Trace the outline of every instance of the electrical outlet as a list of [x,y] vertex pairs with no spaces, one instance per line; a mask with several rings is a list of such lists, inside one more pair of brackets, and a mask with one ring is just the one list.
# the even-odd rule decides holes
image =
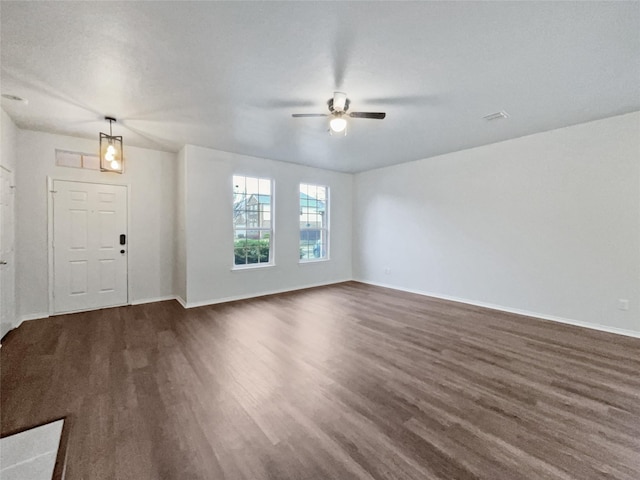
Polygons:
[[629,300],[627,299],[619,299],[618,302],[618,309],[622,311],[628,311],[629,309]]

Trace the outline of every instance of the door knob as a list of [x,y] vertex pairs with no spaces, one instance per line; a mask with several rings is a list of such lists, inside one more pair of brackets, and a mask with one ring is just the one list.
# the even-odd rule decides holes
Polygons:
[[0,261],[0,265],[7,265],[8,263],[7,261],[1,260]]

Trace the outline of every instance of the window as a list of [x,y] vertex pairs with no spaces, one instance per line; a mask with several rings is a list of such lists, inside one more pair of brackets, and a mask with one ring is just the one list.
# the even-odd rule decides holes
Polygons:
[[273,227],[272,218],[272,181],[268,179],[233,175],[233,211],[234,233],[234,266],[242,266],[272,264]]
[[328,220],[328,187],[306,184],[300,184],[300,261],[303,262],[324,259],[328,258],[329,235]]
[[56,166],[79,168],[95,170],[100,170],[100,163],[98,155],[60,150],[56,149],[55,154]]

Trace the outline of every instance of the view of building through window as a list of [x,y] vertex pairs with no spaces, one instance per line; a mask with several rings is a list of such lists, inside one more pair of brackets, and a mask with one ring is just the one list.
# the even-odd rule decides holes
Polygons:
[[306,184],[300,184],[300,261],[306,261],[324,259],[328,258],[329,233],[328,224],[328,187]]
[[257,264],[266,264],[271,263],[273,230],[272,217],[272,180],[266,179],[234,175],[233,182],[234,260],[234,265],[239,266]]

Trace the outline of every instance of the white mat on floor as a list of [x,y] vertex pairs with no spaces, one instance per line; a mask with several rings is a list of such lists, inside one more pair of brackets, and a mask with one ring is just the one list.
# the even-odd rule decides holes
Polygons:
[[43,425],[0,439],[0,480],[51,480],[52,478],[64,420],[59,420]]

